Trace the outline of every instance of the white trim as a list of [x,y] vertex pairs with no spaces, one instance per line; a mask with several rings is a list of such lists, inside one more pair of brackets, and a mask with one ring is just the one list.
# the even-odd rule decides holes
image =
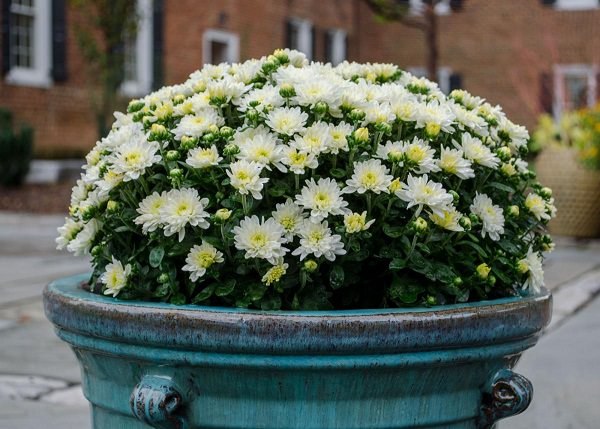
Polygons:
[[600,2],[597,0],[556,0],[554,5],[555,9],[560,10],[572,11],[583,10],[598,9],[600,6]]
[[298,46],[290,46],[289,49],[295,49],[299,51],[304,53],[309,60],[313,59],[314,54],[313,49],[313,36],[312,31],[313,25],[311,21],[301,18],[293,17],[289,19],[289,20],[292,25],[295,26],[298,32]]
[[587,106],[592,107],[596,102],[598,67],[594,65],[582,64],[572,64],[568,65],[554,65],[553,94],[554,94],[553,105],[553,112],[556,119],[561,118],[566,99],[564,80],[566,76],[585,77],[587,80]]
[[346,46],[346,42],[347,32],[342,29],[329,29],[328,32],[331,38],[331,58],[327,58],[334,66],[339,64],[344,61],[347,57]]
[[33,25],[33,52],[32,63],[33,67],[11,67],[6,76],[6,82],[9,84],[47,88],[52,85],[51,70],[52,46],[52,33],[51,18],[50,1],[46,0],[34,0],[33,5],[34,12]]
[[204,64],[211,64],[214,62],[211,51],[211,43],[215,42],[225,44],[226,46],[226,62],[231,63],[239,62],[239,35],[235,33],[223,30],[213,29],[208,29],[204,31],[202,38],[202,55]]
[[154,53],[152,36],[153,32],[153,0],[137,0],[136,6],[138,17],[135,45],[136,65],[136,79],[124,81],[121,85],[120,91],[125,95],[130,96],[137,96],[144,95],[151,91],[152,87],[153,73],[153,57]]
[[[409,0],[409,5],[408,16],[418,16],[423,14],[425,7],[423,0]],[[435,13],[439,16],[443,16],[450,15],[452,11],[450,4],[450,0],[441,0],[435,4],[434,9]]]

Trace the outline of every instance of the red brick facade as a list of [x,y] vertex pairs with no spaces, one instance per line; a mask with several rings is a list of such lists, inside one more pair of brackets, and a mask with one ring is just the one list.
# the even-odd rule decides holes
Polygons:
[[[543,5],[541,0],[464,0],[462,10],[440,18],[440,64],[459,74],[464,88],[503,106],[510,118],[531,127],[542,110],[547,109],[551,90],[553,67],[557,64],[578,64],[595,65],[600,72],[600,9],[581,11],[564,11]],[[331,28],[343,28],[348,36],[348,60],[392,62],[404,67],[423,67],[425,63],[424,38],[422,33],[397,23],[383,23],[376,19],[362,0],[164,0],[162,55],[164,84],[182,82],[194,70],[202,66],[202,35],[207,28],[222,29],[238,34],[240,41],[240,60],[264,55],[286,44],[286,19],[290,17],[304,18],[312,22],[315,30],[314,58],[323,59],[325,52],[324,32]],[[18,120],[31,123],[36,129],[36,150],[41,154],[52,151],[63,152],[70,149],[87,150],[97,138],[94,119],[89,103],[85,71],[72,30],[76,14],[67,7],[66,18],[68,33],[66,55],[68,79],[44,89],[10,84],[0,78],[0,107],[10,107]]]

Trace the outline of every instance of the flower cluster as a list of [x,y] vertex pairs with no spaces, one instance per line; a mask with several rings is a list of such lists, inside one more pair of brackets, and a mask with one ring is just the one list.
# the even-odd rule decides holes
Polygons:
[[544,226],[555,214],[551,191],[538,183],[522,157],[527,151],[528,130],[509,121],[499,107],[459,89],[445,96],[434,83],[387,64],[361,64],[345,62],[337,66],[310,62],[298,51],[278,50],[271,56],[238,64],[208,65],[192,74],[185,83],[163,88],[143,98],[131,101],[126,113],[117,113],[112,131],[92,149],[72,195],[69,218],[59,230],[58,247],[93,257],[94,271],[89,285],[95,291],[121,298],[272,309],[368,308],[444,304],[534,293],[543,285],[542,254],[553,246]]

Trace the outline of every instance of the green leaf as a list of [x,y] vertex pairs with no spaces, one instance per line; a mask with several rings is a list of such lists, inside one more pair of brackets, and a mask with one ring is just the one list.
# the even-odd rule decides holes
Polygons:
[[454,272],[450,266],[442,262],[432,261],[423,257],[419,252],[415,252],[409,261],[412,263],[409,267],[413,270],[424,275],[429,279],[435,281],[440,281],[444,283],[451,283],[456,276]]
[[388,291],[390,298],[399,305],[405,304],[413,304],[418,301],[419,294],[425,291],[425,287],[418,282],[418,280],[408,276],[394,276],[394,277]]
[[343,169],[338,168],[334,168],[329,171],[331,176],[337,179],[342,179],[346,177],[346,171]]
[[388,236],[392,238],[397,238],[403,235],[404,228],[400,226],[392,226],[388,224],[384,224],[383,227],[383,232]]
[[162,247],[155,247],[150,251],[149,258],[149,262],[150,266],[154,268],[158,268],[160,265],[164,256],[165,252],[164,248]]
[[186,303],[186,296],[181,293],[176,293],[171,297],[169,302],[172,304],[178,305],[182,305]]
[[220,284],[215,288],[215,295],[221,297],[223,297],[229,295],[234,289],[236,285],[236,280],[234,279],[230,279]]
[[368,258],[370,254],[368,250],[363,248],[357,251],[346,256],[346,260],[348,261],[359,262],[363,261]]
[[505,184],[498,182],[490,182],[485,185],[491,187],[510,193],[514,193],[515,191],[515,189]]
[[225,208],[230,209],[234,209],[238,207],[240,205],[231,199],[224,199],[219,203]]
[[286,194],[286,189],[278,187],[272,187],[267,190],[268,194],[273,197],[280,197]]
[[344,283],[345,275],[343,267],[339,265],[335,265],[332,269],[330,273],[330,283],[331,287],[335,290],[340,288],[344,286]]
[[486,251],[480,246],[477,244],[467,240],[463,240],[455,244],[458,245],[456,246],[463,245],[473,248],[484,260],[488,259],[488,255]]
[[262,310],[278,310],[281,308],[282,302],[280,297],[276,295],[274,296],[267,297],[262,300],[261,301],[260,306]]
[[210,298],[213,294],[215,287],[215,283],[211,284],[206,287],[195,296],[192,301],[193,304],[197,304]]
[[389,265],[389,269],[395,271],[400,270],[406,267],[407,260],[400,258],[395,258],[390,261]]
[[247,290],[246,293],[245,297],[249,299],[253,302],[260,300],[264,295],[266,291],[267,287],[267,286],[262,283],[257,282],[250,285]]

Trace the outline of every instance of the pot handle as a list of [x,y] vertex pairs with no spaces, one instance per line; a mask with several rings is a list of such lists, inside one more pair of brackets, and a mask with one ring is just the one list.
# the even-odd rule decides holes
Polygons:
[[136,386],[131,394],[130,401],[131,410],[134,416],[139,420],[157,429],[187,429],[188,425],[183,416],[176,414],[180,411],[183,401],[181,393],[177,390],[171,378],[164,376],[145,375],[142,379]]
[[531,382],[523,376],[505,368],[500,370],[492,376],[482,390],[483,396],[483,402],[480,411],[478,426],[479,429],[490,429],[498,420],[519,414],[529,407],[533,394],[533,387]]

